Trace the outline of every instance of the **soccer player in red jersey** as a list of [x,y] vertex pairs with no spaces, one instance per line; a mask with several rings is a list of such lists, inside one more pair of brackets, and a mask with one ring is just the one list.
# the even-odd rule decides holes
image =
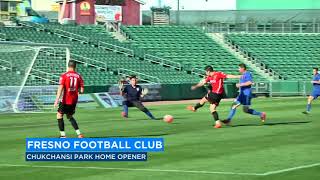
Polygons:
[[[66,135],[64,129],[64,122],[63,117],[65,113],[66,115],[76,132],[79,138],[83,138],[83,136],[80,131],[77,123],[73,116],[78,100],[79,88],[81,93],[85,92],[84,91],[84,82],[80,74],[79,74],[75,71],[76,67],[76,62],[74,61],[69,61],[68,65],[68,69],[66,73],[65,73],[60,76],[59,87],[57,92],[56,99],[53,107],[57,107],[59,102],[59,107],[57,114],[58,125],[60,132],[60,137],[65,139]],[[62,94],[63,92],[63,96],[61,101],[60,103],[59,101]]]
[[[219,119],[218,113],[216,109],[224,95],[224,86],[223,88],[224,83],[224,79],[229,78],[239,78],[242,76],[238,75],[228,75],[221,72],[215,71],[214,71],[212,66],[206,66],[205,69],[207,77],[204,81],[199,82],[198,84],[191,87],[192,90],[196,90],[195,89],[203,86],[207,83],[209,82],[210,83],[212,88],[211,90],[205,97],[210,103],[210,111],[215,121],[215,128],[221,128],[222,125],[220,120]],[[202,105],[200,101],[200,103],[198,103],[193,107],[191,107],[194,111],[204,105],[204,102]]]

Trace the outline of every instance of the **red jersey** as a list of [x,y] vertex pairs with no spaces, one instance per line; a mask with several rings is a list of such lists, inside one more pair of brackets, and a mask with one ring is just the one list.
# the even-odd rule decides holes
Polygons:
[[63,93],[62,104],[73,105],[77,103],[78,99],[78,95],[79,91],[78,91],[80,87],[84,87],[84,82],[81,76],[77,72],[73,71],[68,71],[60,76],[59,84],[62,85],[63,85],[64,91]]
[[222,94],[224,91],[224,79],[227,78],[227,75],[221,72],[213,72],[215,73],[211,76],[208,76],[205,81],[207,84],[209,81],[212,87],[212,92],[218,94]]

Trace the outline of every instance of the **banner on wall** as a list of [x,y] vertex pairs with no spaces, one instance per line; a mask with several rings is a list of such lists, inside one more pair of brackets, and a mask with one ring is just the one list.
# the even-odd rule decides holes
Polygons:
[[96,20],[102,22],[111,21],[115,21],[117,22],[122,21],[122,7],[120,6],[101,5],[95,5]]
[[89,2],[85,1],[84,1],[80,3],[80,15],[91,15],[90,10],[91,10],[91,6]]

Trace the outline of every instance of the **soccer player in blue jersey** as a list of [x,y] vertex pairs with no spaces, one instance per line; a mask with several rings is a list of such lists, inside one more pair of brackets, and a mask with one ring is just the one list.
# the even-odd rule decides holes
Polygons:
[[309,114],[311,110],[311,104],[313,100],[318,98],[320,95],[320,74],[318,72],[318,68],[313,68],[313,74],[314,76],[312,81],[311,82],[313,85],[313,90],[311,94],[308,98],[307,106],[306,111],[302,112],[305,114]]
[[144,91],[141,86],[137,85],[137,81],[138,81],[135,75],[133,75],[129,77],[130,81],[130,84],[129,85],[125,85],[121,84],[120,91],[121,95],[123,96],[125,100],[123,102],[123,108],[122,115],[124,118],[128,118],[128,107],[130,107],[134,106],[143,112],[151,119],[156,120],[156,119],[148,109],[142,104],[141,99],[148,92],[144,92]]
[[255,110],[250,108],[252,96],[252,91],[251,87],[253,83],[253,80],[252,75],[247,69],[245,64],[239,64],[239,71],[242,75],[240,79],[240,82],[236,85],[240,90],[240,92],[238,96],[235,101],[234,101],[230,110],[228,118],[222,122],[228,125],[231,121],[236,112],[236,109],[241,105],[243,105],[243,111],[248,114],[255,115],[260,117],[262,122],[265,122],[266,118],[266,113],[264,112],[259,112]]

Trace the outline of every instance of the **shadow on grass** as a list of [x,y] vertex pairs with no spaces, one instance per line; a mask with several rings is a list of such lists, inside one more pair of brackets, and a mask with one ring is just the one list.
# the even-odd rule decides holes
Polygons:
[[113,135],[107,136],[91,137],[88,138],[109,138],[124,137],[155,137],[162,136],[171,135],[174,133],[168,134],[170,133],[161,133],[157,134],[147,134],[131,135]]
[[263,124],[243,124],[235,125],[231,125],[231,127],[235,127],[250,126],[269,126],[284,125],[295,125],[306,124],[311,122],[313,121],[295,121],[293,122],[270,122]]

